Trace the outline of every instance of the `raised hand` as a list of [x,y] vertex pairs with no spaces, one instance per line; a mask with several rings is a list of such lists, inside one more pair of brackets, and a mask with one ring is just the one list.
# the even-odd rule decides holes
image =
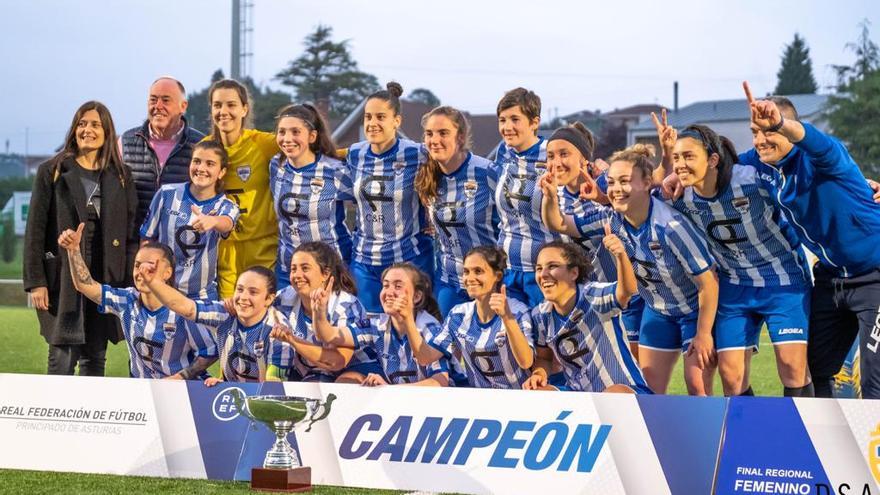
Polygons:
[[555,198],[558,194],[558,182],[552,167],[548,167],[548,171],[541,176],[538,182],[538,185],[541,190],[543,195],[550,198]]
[[388,309],[387,314],[393,318],[400,320],[405,319],[413,315],[413,306],[412,299],[404,294],[393,298]]
[[610,168],[610,166],[607,162],[600,158],[598,158],[593,161],[594,170],[596,174],[594,178],[598,177],[600,175]]
[[334,285],[335,281],[334,277],[331,275],[320,288],[313,290],[311,294],[311,298],[312,316],[313,320],[318,318],[325,319],[327,316],[327,311],[330,293]]
[[76,251],[80,249],[80,244],[83,230],[85,225],[84,223],[80,223],[75,231],[70,229],[67,229],[60,234],[57,242],[59,246],[69,251]]
[[506,285],[502,284],[499,291],[491,294],[489,301],[490,308],[499,316],[503,318],[512,318],[513,316],[508,301],[506,290]]
[[755,100],[750,89],[748,82],[744,80],[743,87],[747,101],[750,107],[751,119],[753,124],[763,131],[769,129],[778,127],[782,123],[783,119],[780,111],[774,102],[766,100]]
[[192,205],[191,210],[194,216],[192,218],[192,228],[199,233],[203,233],[214,229],[217,225],[218,221],[218,217],[209,213],[202,213],[201,209],[196,205]]
[[661,192],[664,199],[676,200],[683,194],[684,188],[679,178],[676,174],[672,173],[663,180],[661,184]]
[[605,234],[603,238],[603,243],[606,249],[615,257],[626,257],[627,255],[625,247],[619,237],[611,231],[610,221],[603,224]]
[[156,276],[158,267],[156,262],[142,262],[138,267],[138,272],[142,277],[145,284],[150,285],[154,280]]
[[295,344],[294,343],[294,337],[289,327],[276,323],[270,332],[269,337],[273,339],[285,342],[291,345]]
[[548,382],[547,377],[545,373],[535,372],[523,383],[522,388],[525,390],[539,390],[547,386]]
[[583,181],[580,187],[580,198],[587,200],[596,201],[600,198],[601,192],[595,179],[590,174],[583,170],[579,172],[581,178]]
[[665,108],[661,110],[661,117],[659,120],[655,112],[651,112],[651,116],[656,128],[660,145],[664,153],[670,156],[677,140],[677,133],[676,129],[668,124],[667,112]]

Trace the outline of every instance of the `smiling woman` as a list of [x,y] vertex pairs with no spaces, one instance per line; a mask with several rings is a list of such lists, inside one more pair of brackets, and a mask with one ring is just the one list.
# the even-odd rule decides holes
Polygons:
[[82,226],[81,248],[85,262],[93,276],[100,282],[114,286],[130,285],[133,260],[138,246],[134,219],[138,202],[129,169],[124,166],[119,153],[113,121],[108,109],[100,102],[90,101],[79,107],[72,121],[62,151],[39,167],[33,188],[25,237],[24,260],[24,287],[30,294],[40,322],[41,333],[49,345],[48,374],[73,374],[78,364],[80,375],[103,375],[107,340],[117,342],[122,338],[121,327],[115,317],[100,314],[96,305],[82,297],[74,287],[66,256],[61,256],[57,240],[61,232]]

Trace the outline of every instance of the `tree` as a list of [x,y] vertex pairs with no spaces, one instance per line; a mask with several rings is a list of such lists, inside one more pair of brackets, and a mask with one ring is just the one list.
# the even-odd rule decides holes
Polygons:
[[412,101],[423,103],[428,106],[433,108],[442,105],[440,100],[431,90],[424,88],[416,88],[410,92],[407,98]]
[[[254,127],[261,130],[270,131],[274,129],[276,115],[279,109],[291,102],[290,95],[284,92],[273,90],[267,86],[262,88],[255,83],[250,77],[240,81],[247,87],[251,100],[251,113],[254,117],[253,121]],[[186,114],[190,125],[206,133],[210,132],[212,125],[208,96],[209,86],[197,92],[188,94],[189,105]],[[211,84],[224,78],[224,72],[219,69],[211,76]]]
[[880,59],[877,46],[869,37],[868,22],[864,20],[858,43],[847,43],[847,47],[856,53],[856,60],[852,66],[836,66],[839,78],[839,95],[830,96],[828,122],[835,134],[846,143],[851,154],[867,176],[874,178],[880,177],[880,121],[876,118],[880,113]]
[[817,84],[812,72],[812,64],[807,46],[804,39],[795,33],[792,43],[786,46],[782,59],[781,66],[777,74],[778,80],[774,93],[778,95],[809,94],[814,94],[818,89]]
[[318,25],[315,31],[304,39],[305,52],[289,63],[288,67],[275,76],[282,84],[292,87],[296,101],[313,102],[320,108],[327,110],[330,118],[334,119],[343,118],[353,111],[362,100],[379,88],[378,80],[374,76],[359,70],[356,62],[349,52],[349,41],[334,42],[331,38],[332,28],[328,26]]
[[[212,125],[210,113],[210,105],[208,101],[208,92],[209,86],[196,92],[191,92],[188,96],[188,106],[186,115],[189,125],[203,132],[210,132]],[[211,80],[211,84],[225,78],[223,71],[218,68],[212,75]]]
[[856,56],[856,60],[852,66],[840,65],[833,65],[838,77],[838,91],[843,92],[847,91],[847,86],[854,81],[864,79],[871,73],[880,68],[880,52],[877,45],[870,38],[869,32],[870,22],[865,18],[860,24],[861,31],[857,43],[847,43],[845,48],[854,52]]

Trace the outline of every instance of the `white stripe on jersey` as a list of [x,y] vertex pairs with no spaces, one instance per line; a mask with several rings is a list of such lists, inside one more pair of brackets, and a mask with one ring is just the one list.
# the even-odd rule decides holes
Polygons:
[[[307,316],[303,310],[303,302],[293,286],[289,286],[277,292],[274,305],[289,321],[293,334],[302,339],[317,345],[326,345],[317,336],[313,328],[312,319]],[[328,320],[331,325],[337,327],[345,327],[366,319],[366,312],[359,300],[351,294],[346,292],[332,292],[328,301]],[[338,372],[331,371],[318,367],[316,364],[297,354],[293,364],[301,379],[306,379],[316,375],[331,377],[337,376]],[[350,365],[376,361],[363,350],[356,350],[349,364]]]
[[198,201],[191,195],[189,183],[164,184],[154,196],[140,232],[142,238],[155,240],[172,248],[175,259],[175,279],[178,289],[189,297],[194,299],[217,298],[216,270],[217,264],[217,247],[222,235],[214,230],[203,233],[196,232],[192,227],[194,216],[191,206],[196,206],[204,213],[229,216],[235,225],[239,215],[239,210],[235,203],[222,194],[203,201]]
[[[377,356],[386,377],[391,384],[415,383],[430,377],[438,373],[448,372],[450,376],[449,384],[453,385],[449,361],[445,356],[427,367],[419,365],[414,356],[406,334],[400,335],[393,327],[390,317],[386,314],[381,314],[359,324],[352,324],[348,326],[356,344],[356,349],[370,348],[370,353]],[[416,327],[426,342],[430,342],[440,329],[440,323],[426,311],[421,311],[415,319]]]
[[802,286],[809,283],[808,265],[800,249],[800,242],[795,231],[783,216],[766,183],[760,179],[756,167],[736,164],[733,168],[729,187],[712,198],[704,198],[698,195],[692,187],[688,187],[681,198],[671,203],[673,207],[686,215],[705,232],[709,247],[719,266],[719,277],[733,285],[757,287]]
[[315,162],[300,168],[293,167],[283,155],[277,155],[270,161],[270,183],[279,229],[278,260],[280,272],[289,273],[293,252],[300,244],[315,241],[324,242],[335,248],[344,260],[350,255],[352,243],[351,234],[345,223],[345,201],[354,201],[352,181],[347,167],[341,161],[325,156],[319,156]]
[[541,215],[541,203],[543,194],[537,184],[541,175],[546,172],[546,140],[540,137],[538,142],[527,150],[518,153],[504,143],[499,146],[495,161],[499,168],[499,186],[495,192],[495,202],[499,212],[500,224],[498,244],[508,255],[511,268],[518,271],[533,272],[535,259],[541,246],[545,243],[562,238],[559,234],[550,232],[543,223]]
[[583,217],[574,217],[576,225],[582,236],[600,240],[604,237],[604,223],[610,221],[611,229],[621,240],[632,262],[638,283],[639,293],[649,306],[661,314],[673,317],[683,316],[698,310],[698,289],[692,278],[712,267],[712,259],[704,238],[693,224],[682,214],[653,196],[650,203],[649,215],[644,224],[637,229],[629,225],[621,214],[605,207]]
[[425,152],[419,144],[405,139],[398,139],[393,147],[381,155],[373,154],[367,141],[360,142],[350,146],[347,162],[354,184],[354,193],[357,208],[356,227],[353,237],[353,261],[366,265],[385,266],[395,262],[410,260],[432,249],[430,238],[423,231],[427,225],[426,211],[422,206],[414,187],[414,179],[421,163],[425,162]]
[[162,378],[173,375],[192,365],[197,357],[212,358],[217,357],[217,346],[211,333],[203,326],[187,320],[165,307],[151,312],[140,303],[138,290],[131,288],[115,288],[102,284],[102,293],[101,312],[115,314],[120,320],[130,356],[130,371],[134,378]]
[[648,390],[647,385],[627,345],[625,337],[613,327],[612,318],[617,317],[620,309],[615,293],[617,287],[616,283],[588,283],[579,286],[575,305],[571,312],[564,317],[556,314],[551,302],[545,301],[531,311],[536,337],[536,345],[550,348],[562,368],[566,378],[566,384],[574,391],[601,392],[612,384],[624,384],[636,390]]
[[494,196],[498,181],[498,168],[494,163],[469,152],[464,162],[457,171],[449,175],[441,174],[437,188],[437,196],[428,209],[428,215],[435,229],[440,263],[438,269],[440,280],[448,284],[461,287],[464,257],[472,248],[484,245],[496,245],[498,236],[497,232],[499,220]]
[[[529,375],[529,370],[520,368],[513,355],[501,318],[496,316],[486,324],[481,324],[477,315],[476,302],[470,301],[455,306],[447,316],[439,333],[428,343],[444,354],[448,359],[453,360],[457,350],[462,356],[468,382],[472,387],[485,388],[506,388],[519,389]],[[511,308],[530,347],[534,350],[533,330],[527,307],[517,300],[508,299]]]
[[288,326],[286,318],[277,311],[269,310],[261,321],[250,327],[245,327],[236,317],[232,316],[225,310],[222,301],[212,301],[198,300],[196,304],[196,321],[216,330],[216,340],[220,349],[220,365],[225,381],[248,382],[256,382],[264,379],[268,363],[285,370],[293,366],[294,350],[288,343],[270,339],[269,335],[276,322]]

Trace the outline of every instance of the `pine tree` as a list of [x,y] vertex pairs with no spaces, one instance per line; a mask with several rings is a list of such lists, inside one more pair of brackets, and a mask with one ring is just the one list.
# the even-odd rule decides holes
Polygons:
[[778,80],[774,93],[778,95],[809,94],[814,94],[817,90],[817,84],[812,72],[812,64],[809,54],[809,50],[804,39],[795,33],[792,43],[786,46],[782,59],[782,64],[777,74]]
[[314,32],[308,35],[304,41],[305,50],[303,54],[289,63],[288,67],[277,74],[276,78],[283,84],[294,88],[296,101],[312,102],[321,108],[326,108],[331,119],[345,118],[366,96],[380,88],[378,82],[374,76],[359,70],[356,62],[349,53],[348,40],[336,43],[331,39],[332,27],[319,25]]

